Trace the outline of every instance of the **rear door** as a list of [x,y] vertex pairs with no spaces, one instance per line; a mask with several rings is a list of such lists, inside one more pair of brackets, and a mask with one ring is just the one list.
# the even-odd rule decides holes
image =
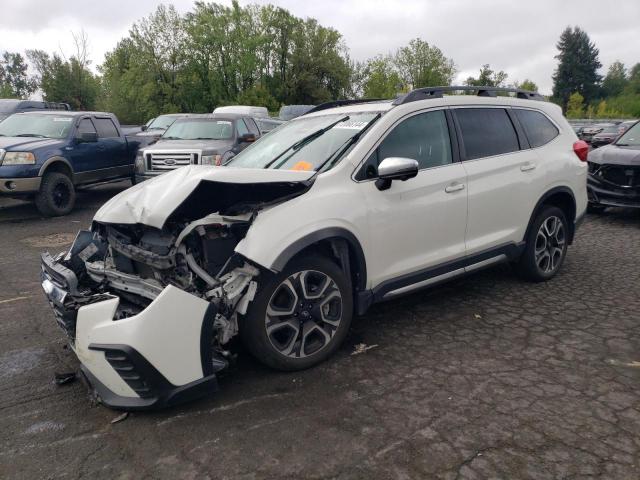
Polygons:
[[466,236],[467,255],[473,255],[521,242],[538,195],[538,186],[544,173],[537,155],[530,148],[518,121],[508,107],[484,107],[460,107],[452,109],[460,142],[460,152],[468,183],[468,216]]

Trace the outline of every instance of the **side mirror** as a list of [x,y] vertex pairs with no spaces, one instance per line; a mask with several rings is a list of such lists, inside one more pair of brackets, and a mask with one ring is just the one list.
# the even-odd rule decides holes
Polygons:
[[148,129],[148,125],[142,125],[141,127],[141,131],[146,131]]
[[383,160],[378,167],[378,178],[375,183],[377,188],[382,191],[389,189],[393,180],[398,180],[405,181],[418,175],[419,165],[416,160],[402,157],[388,157]]
[[246,133],[238,137],[238,143],[250,143],[255,142],[256,138],[254,134],[250,133]]
[[98,141],[98,137],[96,132],[83,132],[79,134],[77,138],[80,143],[93,143]]

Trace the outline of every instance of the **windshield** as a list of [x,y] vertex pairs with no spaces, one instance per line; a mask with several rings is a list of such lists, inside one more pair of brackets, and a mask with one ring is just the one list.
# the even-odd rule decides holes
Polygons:
[[61,116],[46,114],[41,115],[33,114],[15,114],[3,120],[0,124],[0,136],[13,137],[31,137],[52,138],[59,139],[66,138],[73,123],[73,116]]
[[150,122],[147,129],[166,129],[174,123],[179,117],[171,115],[161,115]]
[[616,144],[624,146],[626,145],[631,146],[640,146],[640,122],[639,122],[625,132],[622,136],[618,138]]
[[194,140],[198,139],[207,140],[219,140],[232,138],[233,134],[233,125],[231,120],[218,120],[205,118],[197,119],[188,119],[176,120],[165,132],[162,139],[187,140]]
[[0,112],[6,113],[13,112],[16,108],[20,102],[19,100],[0,100]]
[[[268,134],[233,158],[229,164],[234,167],[251,168],[267,168],[316,171],[331,155],[336,153],[341,147],[364,128],[377,116],[379,112],[368,112],[364,113],[338,114],[304,118],[291,121],[273,130]],[[324,133],[305,142],[300,141],[324,128],[330,127],[333,123],[337,123]]]

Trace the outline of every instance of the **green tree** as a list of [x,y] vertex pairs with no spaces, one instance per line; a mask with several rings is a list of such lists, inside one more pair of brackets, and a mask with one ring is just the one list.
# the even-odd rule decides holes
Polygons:
[[19,98],[28,98],[36,90],[37,86],[36,81],[27,74],[28,66],[24,57],[18,53],[4,52],[0,60],[0,96],[4,97]]
[[394,69],[393,60],[390,56],[386,57],[379,56],[368,60],[364,66],[363,70],[364,82],[363,80],[362,93],[364,98],[394,98],[403,88],[403,83],[398,72]]
[[395,54],[394,61],[396,67],[399,75],[406,87],[411,88],[417,88],[431,86],[450,85],[455,74],[456,70],[454,62],[446,57],[438,47],[430,45],[418,37],[410,41],[408,45],[399,49]]
[[582,118],[584,115],[584,98],[579,92],[575,92],[570,95],[567,106],[567,118]]
[[505,86],[505,82],[508,77],[508,74],[501,70],[499,71],[495,71],[491,69],[489,64],[485,64],[480,68],[479,78],[472,77],[468,77],[464,84],[468,86],[486,86],[501,87]]
[[553,75],[553,96],[566,112],[567,105],[570,95],[574,92],[579,92],[588,104],[597,97],[601,78],[597,71],[602,66],[598,59],[599,52],[594,43],[589,38],[586,32],[577,27],[573,28],[567,27],[562,33],[557,44],[559,54],[555,57],[558,61],[558,65]]
[[535,84],[532,80],[526,79],[521,83],[517,82],[514,82],[514,87],[520,89],[533,92],[537,92],[538,91],[538,87],[536,83]]
[[605,97],[613,97],[621,94],[624,90],[628,83],[627,73],[623,63],[619,61],[616,61],[611,64],[605,77],[602,83],[602,91]]

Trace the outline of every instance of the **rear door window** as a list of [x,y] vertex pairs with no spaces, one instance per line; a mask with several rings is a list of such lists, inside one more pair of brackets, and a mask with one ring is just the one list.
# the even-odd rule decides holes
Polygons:
[[535,110],[513,109],[518,119],[524,130],[530,145],[534,148],[541,146],[549,142],[558,136],[559,132],[555,125],[542,113]]
[[466,155],[465,159],[468,160],[504,154],[521,150],[516,131],[506,110],[501,108],[460,108],[454,110],[461,131],[464,148]]
[[112,120],[107,118],[95,118],[94,120],[98,135],[101,138],[110,138],[119,137],[118,132]]

